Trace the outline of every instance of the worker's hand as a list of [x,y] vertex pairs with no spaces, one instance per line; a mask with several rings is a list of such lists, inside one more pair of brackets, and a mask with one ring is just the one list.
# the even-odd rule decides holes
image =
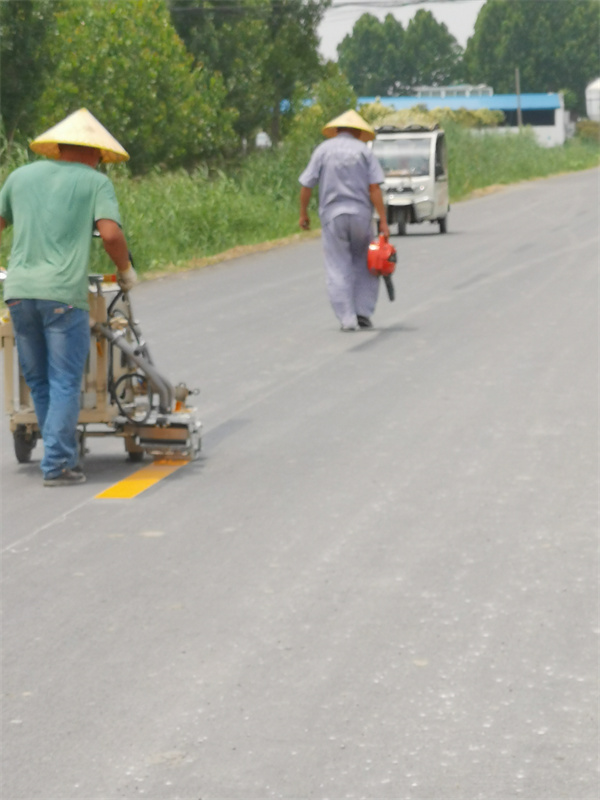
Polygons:
[[308,214],[302,214],[300,215],[299,224],[300,228],[304,230],[309,230],[310,226],[310,220]]
[[385,219],[380,219],[379,222],[379,232],[387,238],[388,240],[390,235],[388,223]]
[[129,292],[137,282],[137,275],[132,265],[130,263],[128,267],[125,271],[118,270],[117,275],[117,281],[120,287],[123,292]]

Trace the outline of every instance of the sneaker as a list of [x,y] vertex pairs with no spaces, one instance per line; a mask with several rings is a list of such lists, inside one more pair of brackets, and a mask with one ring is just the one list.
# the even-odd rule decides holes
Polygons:
[[363,329],[368,329],[373,328],[373,324],[371,320],[367,317],[363,315],[357,315],[357,319],[359,327]]
[[83,483],[86,481],[86,477],[81,468],[78,466],[72,469],[63,469],[62,472],[55,476],[47,478],[44,478],[43,485],[46,486],[68,486]]
[[342,332],[346,332],[357,331],[359,327],[355,326],[346,326],[342,325],[340,329]]

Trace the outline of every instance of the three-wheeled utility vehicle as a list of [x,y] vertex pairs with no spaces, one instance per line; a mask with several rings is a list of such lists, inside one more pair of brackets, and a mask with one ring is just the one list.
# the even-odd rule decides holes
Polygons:
[[403,127],[388,125],[376,128],[376,137],[371,146],[383,169],[385,177],[382,193],[387,212],[387,225],[396,226],[398,235],[405,235],[407,224],[429,222],[438,224],[440,233],[446,233],[448,214],[450,210],[446,140],[444,131],[436,125],[430,128],[418,125]]

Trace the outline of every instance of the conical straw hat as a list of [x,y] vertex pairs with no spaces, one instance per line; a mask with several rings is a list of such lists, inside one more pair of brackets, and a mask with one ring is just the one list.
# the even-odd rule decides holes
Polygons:
[[360,139],[365,142],[375,139],[375,131],[355,110],[348,110],[341,115],[330,121],[322,130],[323,135],[327,138],[331,138],[335,136],[338,128],[351,128],[361,131]]
[[129,160],[129,155],[120,144],[96,118],[86,109],[82,108],[68,116],[60,122],[32,141],[29,146],[34,152],[55,159],[59,158],[59,144],[68,144],[92,147],[100,149],[101,153],[101,160],[106,163],[115,163]]

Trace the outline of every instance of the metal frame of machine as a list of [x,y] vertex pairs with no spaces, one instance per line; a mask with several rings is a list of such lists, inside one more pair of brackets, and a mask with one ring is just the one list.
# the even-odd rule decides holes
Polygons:
[[[161,458],[193,460],[198,457],[201,447],[201,424],[196,418],[194,408],[187,406],[187,399],[193,393],[182,383],[174,386],[156,368],[138,323],[134,318],[129,295],[120,290],[114,276],[90,275],[89,292],[91,345],[81,389],[81,405],[78,424],[80,455],[86,453],[86,438],[116,436],[123,438],[130,461],[140,461],[145,454]],[[10,315],[0,318],[0,346],[4,352],[4,380],[5,410],[9,417],[16,458],[21,464],[29,461],[34,447],[41,434],[30,394],[19,367]]]

